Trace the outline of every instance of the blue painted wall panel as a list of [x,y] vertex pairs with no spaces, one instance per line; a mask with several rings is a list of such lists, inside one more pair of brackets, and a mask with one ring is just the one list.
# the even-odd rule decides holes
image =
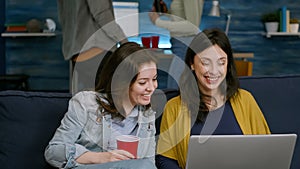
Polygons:
[[211,1],[206,1],[204,10],[203,21],[200,27],[202,29],[216,26],[225,29],[226,19],[226,14],[230,11],[232,15],[232,18],[229,31],[229,37],[234,51],[241,52],[253,52],[255,56],[254,58],[249,60],[254,61],[253,75],[268,75],[291,74],[300,74],[300,39],[298,36],[288,37],[278,37],[266,38],[263,34],[265,33],[264,24],[260,21],[262,14],[277,10],[285,4],[291,13],[291,17],[300,18],[300,1],[284,0],[279,1],[275,0],[265,1],[260,1],[232,0],[230,1],[220,0],[220,6],[227,9],[225,10],[221,10],[222,17],[218,18],[222,21],[216,22],[217,19],[204,15],[208,13],[211,5]]
[[[5,60],[5,39],[1,37],[0,38],[0,75],[4,75],[5,73],[5,67],[6,69]],[[3,32],[4,30],[5,14],[5,0],[0,0],[0,32]]]
[[[249,60],[254,61],[254,66],[253,75],[300,74],[300,37],[277,37],[267,38],[263,36],[264,30],[264,26],[260,19],[262,14],[278,9],[285,4],[291,13],[291,17],[295,17],[300,19],[300,0],[273,0],[267,1],[251,0],[232,0],[230,1],[220,0],[221,10],[221,18],[207,16],[211,7],[211,1],[205,1],[202,22],[199,28],[217,27],[225,29],[226,19],[226,15],[229,10],[232,14],[232,19],[229,31],[229,37],[235,52],[253,52],[255,57]],[[61,35],[59,34],[57,36],[48,38],[5,38],[6,43],[5,52],[6,73],[28,73],[30,76],[30,85],[33,90],[68,90],[69,66],[68,62],[64,60],[61,51]],[[32,18],[36,18],[44,21],[45,19],[49,17],[55,20],[57,24],[59,33],[60,28],[57,18],[57,6],[55,0],[50,1],[42,0],[29,0],[25,1],[19,0],[5,0],[6,7],[5,18],[5,23],[23,23]],[[166,30],[154,26],[150,21],[147,15],[141,15],[140,20],[140,29],[141,33],[154,31],[159,33],[168,34]],[[152,0],[133,0],[139,2],[139,8],[140,12],[146,12],[150,10],[152,5]],[[164,36],[161,42],[169,45],[169,38]],[[166,4],[170,5],[171,0],[165,0]],[[42,85],[41,82],[47,82]]]
[[[69,84],[69,63],[63,59],[61,48],[61,35],[58,30],[56,37],[26,37],[6,38],[6,74],[15,74],[24,73],[29,75],[29,86],[31,90],[61,90],[65,91],[68,90]],[[34,18],[44,23],[46,18],[51,18],[56,22],[59,27],[57,16],[57,5],[55,0],[51,1],[41,0],[42,1],[32,0],[23,1],[21,0],[6,0],[6,18],[5,23],[25,23],[29,20]]]

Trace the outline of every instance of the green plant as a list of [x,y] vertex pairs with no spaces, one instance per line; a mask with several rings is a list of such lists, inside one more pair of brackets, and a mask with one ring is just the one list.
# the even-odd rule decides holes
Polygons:
[[262,22],[279,22],[280,21],[280,17],[278,12],[272,12],[264,14],[263,14],[261,18]]
[[290,24],[297,23],[299,23],[299,20],[296,18],[291,18],[290,20]]

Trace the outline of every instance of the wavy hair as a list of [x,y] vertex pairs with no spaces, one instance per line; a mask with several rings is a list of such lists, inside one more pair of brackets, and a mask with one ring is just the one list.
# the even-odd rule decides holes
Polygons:
[[[157,59],[154,54],[149,50],[145,48],[134,42],[128,42],[123,44],[110,55],[106,60],[102,67],[102,69],[99,73],[96,84],[95,88],[96,92],[102,93],[101,98],[97,98],[97,101],[100,107],[104,108],[105,112],[111,114],[113,118],[118,117],[123,118],[125,113],[121,104],[124,96],[129,96],[129,89],[136,80],[139,73],[139,69],[142,64],[146,63],[153,62],[157,65]],[[150,106],[150,104],[145,106],[147,110]]]
[[[202,93],[199,89],[197,76],[195,74],[193,70],[192,72],[191,66],[194,62],[194,58],[197,54],[214,45],[218,45],[227,55],[227,60],[228,60],[226,77],[221,85],[221,92],[225,95],[227,100],[234,96],[237,92],[239,87],[239,83],[234,62],[233,54],[230,42],[228,38],[225,33],[221,30],[217,28],[210,29],[206,29],[201,32],[195,36],[188,48],[186,54],[185,59],[186,67],[181,77],[180,82],[180,92],[183,103],[185,103],[190,111],[192,118],[198,122],[202,122],[207,115],[209,111],[208,107],[206,105],[207,100],[214,100],[213,96],[209,96]],[[192,81],[196,81],[196,83],[191,84]]]

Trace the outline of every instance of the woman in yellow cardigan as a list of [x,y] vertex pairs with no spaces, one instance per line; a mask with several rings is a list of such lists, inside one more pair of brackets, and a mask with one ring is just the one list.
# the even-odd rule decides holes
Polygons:
[[228,135],[237,134],[235,135],[246,134],[270,134],[269,128],[263,114],[251,93],[243,89],[239,88],[239,82],[237,77],[231,45],[225,33],[218,29],[207,29],[198,34],[191,43],[187,51],[185,60],[186,66],[179,83],[180,95],[168,101],[165,107],[161,123],[159,139],[158,138],[156,164],[159,169],[173,168],[172,169],[180,168],[184,169],[186,164],[186,159],[190,135],[208,134],[218,135],[216,134]]

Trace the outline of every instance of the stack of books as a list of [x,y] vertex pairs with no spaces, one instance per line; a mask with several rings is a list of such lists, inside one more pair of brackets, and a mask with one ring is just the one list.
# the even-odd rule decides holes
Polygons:
[[11,23],[9,24],[5,24],[6,30],[6,32],[27,32],[26,24],[18,23]]
[[290,24],[290,10],[288,10],[286,6],[282,6],[279,10],[280,19],[279,30],[281,32],[289,32],[290,28],[289,30]]

